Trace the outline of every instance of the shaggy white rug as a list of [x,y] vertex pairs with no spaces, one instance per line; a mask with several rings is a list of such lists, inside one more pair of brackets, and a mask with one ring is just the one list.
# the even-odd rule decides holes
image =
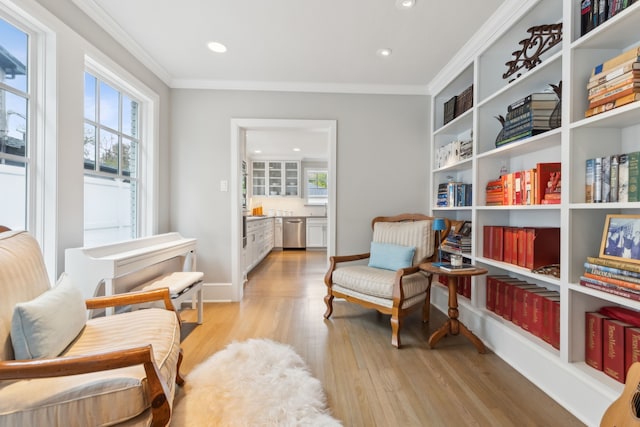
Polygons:
[[332,427],[343,425],[328,414],[326,398],[320,381],[312,377],[303,359],[289,346],[266,339],[251,339],[244,342],[230,344],[193,369],[185,379],[184,396],[175,401],[171,427],[192,426],[241,427],[275,426],[305,426]]

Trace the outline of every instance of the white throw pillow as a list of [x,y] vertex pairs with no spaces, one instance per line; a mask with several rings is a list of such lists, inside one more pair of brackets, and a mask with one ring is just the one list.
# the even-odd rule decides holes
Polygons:
[[15,306],[11,328],[11,339],[16,360],[56,357],[75,339],[86,324],[86,307],[81,290],[73,285],[67,274],[63,273],[54,287],[30,301],[19,303]]

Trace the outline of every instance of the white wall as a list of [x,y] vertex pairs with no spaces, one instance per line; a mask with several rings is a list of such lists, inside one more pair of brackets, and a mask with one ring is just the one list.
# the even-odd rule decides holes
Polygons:
[[363,95],[174,89],[172,93],[171,164],[171,227],[186,236],[198,238],[198,266],[205,274],[205,281],[209,283],[229,283],[231,279],[231,239],[237,237],[230,230],[230,192],[220,192],[220,180],[230,180],[230,119],[235,118],[308,119],[337,120],[337,188],[336,249],[339,254],[366,252],[370,242],[370,220],[375,216],[411,212],[428,212],[427,190],[428,182],[429,99],[424,96]]

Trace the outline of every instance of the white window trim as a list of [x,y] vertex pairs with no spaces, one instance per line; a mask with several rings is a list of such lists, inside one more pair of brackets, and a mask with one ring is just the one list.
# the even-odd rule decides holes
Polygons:
[[29,114],[28,128],[29,138],[29,164],[27,179],[27,229],[38,241],[42,249],[46,268],[51,281],[55,282],[57,267],[57,146],[56,142],[57,128],[57,113],[55,100],[57,91],[57,46],[55,32],[35,17],[12,2],[4,0],[0,2],[0,12],[5,20],[28,34],[31,41],[28,54]]
[[321,197],[310,197],[308,193],[307,181],[308,173],[314,171],[321,172],[325,172],[327,175],[327,179],[329,178],[329,174],[328,167],[316,167],[310,166],[304,168],[303,172],[302,181],[302,187],[304,190],[304,197],[306,205],[322,206],[328,204],[328,196],[320,198]]
[[85,70],[100,79],[118,89],[128,93],[140,102],[139,141],[139,196],[137,213],[138,219],[137,233],[139,237],[149,236],[158,233],[158,184],[159,174],[158,170],[159,124],[159,96],[136,78],[99,52],[98,51],[85,55]]

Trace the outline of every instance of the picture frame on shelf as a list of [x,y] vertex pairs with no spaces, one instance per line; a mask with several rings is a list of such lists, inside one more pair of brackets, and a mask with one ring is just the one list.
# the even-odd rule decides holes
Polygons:
[[607,214],[605,222],[599,256],[603,258],[640,264],[640,215],[622,214]]

